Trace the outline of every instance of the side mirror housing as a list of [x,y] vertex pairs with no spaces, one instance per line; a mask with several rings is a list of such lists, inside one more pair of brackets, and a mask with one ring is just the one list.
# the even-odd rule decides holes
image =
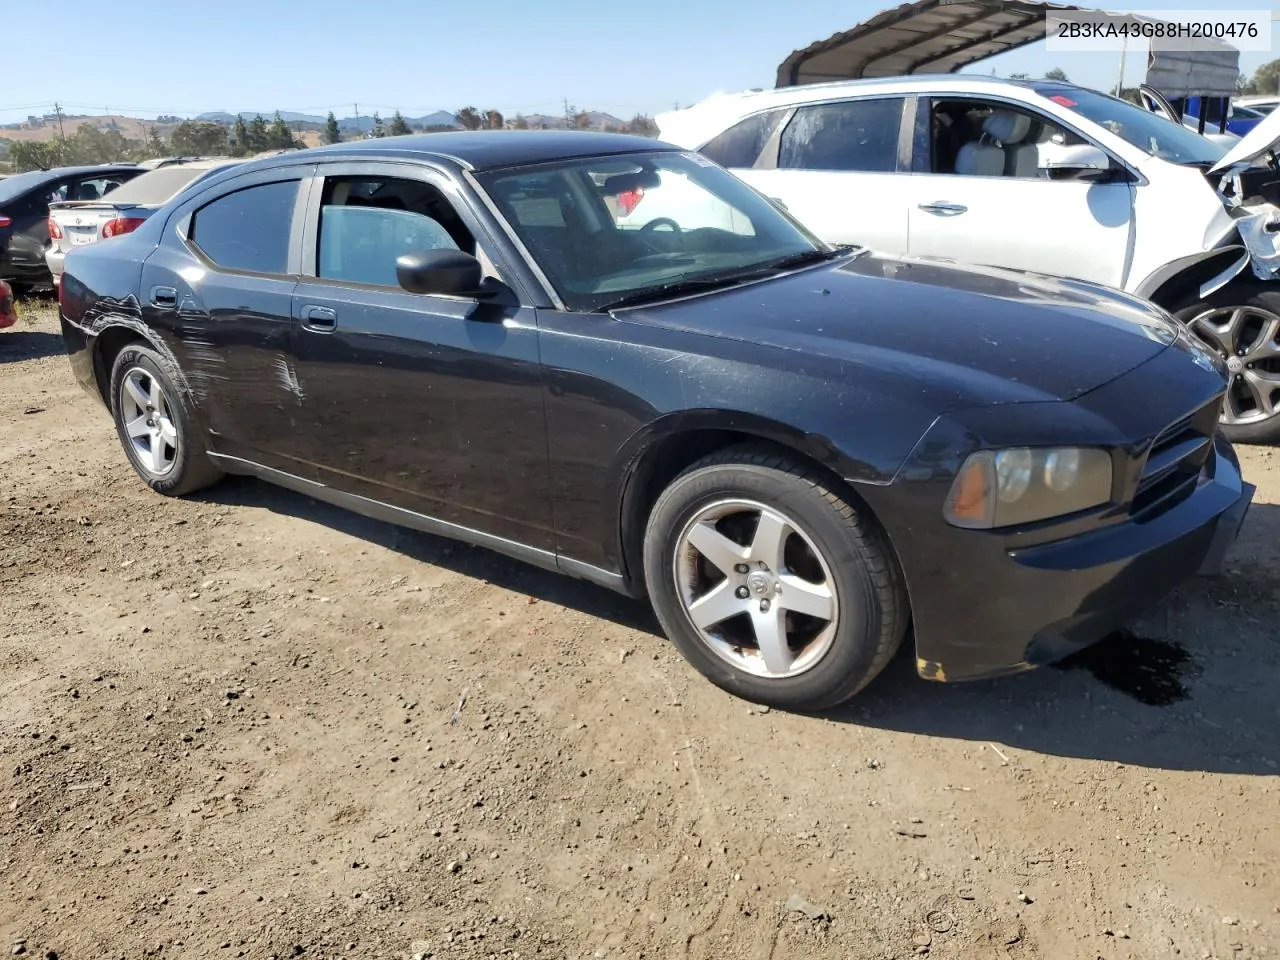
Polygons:
[[450,249],[437,249],[419,253],[407,254],[397,258],[396,267],[397,281],[402,288],[410,293],[462,297],[477,297],[481,295],[482,267],[475,257],[462,251]]
[[1049,172],[1051,179],[1096,178],[1103,176],[1112,169],[1110,158],[1102,149],[1091,144],[1062,145],[1051,143],[1041,144],[1041,167]]

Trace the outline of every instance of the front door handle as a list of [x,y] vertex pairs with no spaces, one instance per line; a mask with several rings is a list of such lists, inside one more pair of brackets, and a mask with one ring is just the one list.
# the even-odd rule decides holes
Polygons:
[[177,306],[178,295],[175,288],[164,286],[154,286],[151,291],[151,305],[164,308],[173,308]]
[[936,201],[931,203],[923,203],[918,205],[918,209],[931,213],[943,216],[954,216],[962,214],[967,211],[967,207],[963,205],[959,204],[941,201]]
[[328,332],[335,329],[337,322],[336,312],[332,308],[314,305],[309,305],[302,308],[303,327],[318,332]]

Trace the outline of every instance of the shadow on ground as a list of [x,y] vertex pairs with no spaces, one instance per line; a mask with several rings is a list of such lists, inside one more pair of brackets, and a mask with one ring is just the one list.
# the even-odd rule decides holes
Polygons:
[[[1280,606],[1280,584],[1270,564],[1258,564],[1239,548],[1254,540],[1280,541],[1280,508],[1257,503],[1246,522],[1246,531],[1223,576],[1193,580],[1128,628],[1060,665],[1009,678],[952,685],[927,683],[916,676],[909,638],[902,652],[861,696],[827,718],[842,723],[976,742],[995,742],[1016,762],[1018,752],[1101,760],[1143,767],[1253,775],[1280,775],[1280,698],[1274,691],[1280,676],[1280,646],[1270,626]],[[427,563],[651,634],[661,633],[648,606],[587,583],[546,572],[493,553],[372,520],[254,480],[230,478],[204,495],[212,502],[258,507],[320,524]]]
[[311,521],[402,554],[410,558],[588,614],[633,629],[659,636],[663,635],[647,603],[631,599],[583,581],[537,568],[485,549],[382,522],[250,478],[232,476],[199,496],[205,500],[227,505],[252,506]]
[[65,350],[63,337],[59,334],[23,329],[21,319],[17,325],[0,332],[0,364],[20,362],[63,354]]

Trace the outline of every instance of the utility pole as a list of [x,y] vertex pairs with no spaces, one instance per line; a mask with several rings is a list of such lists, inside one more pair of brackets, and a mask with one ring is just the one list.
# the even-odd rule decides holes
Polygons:
[[355,114],[355,121],[357,129],[357,133],[362,136],[363,134],[362,128],[360,122],[360,115],[358,107],[358,103],[353,103],[353,107]]
[[1116,98],[1121,97],[1124,85],[1124,80],[1125,66],[1127,47],[1127,37],[1122,35],[1122,46],[1119,59],[1119,73],[1115,93]]
[[566,96],[563,100],[565,120],[571,123],[572,119],[570,112],[569,104]]
[[59,134],[60,138],[65,139],[65,134],[62,121],[62,112],[60,107],[60,103],[55,102],[55,112],[57,116],[59,129]]

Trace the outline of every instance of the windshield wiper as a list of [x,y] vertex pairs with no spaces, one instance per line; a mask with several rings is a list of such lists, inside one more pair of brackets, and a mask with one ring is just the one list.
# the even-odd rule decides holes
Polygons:
[[828,261],[847,254],[856,248],[849,244],[843,244],[827,250],[809,250],[787,256],[760,266],[758,270],[776,271],[796,268],[810,264]]
[[722,275],[673,281],[666,284],[641,290],[600,306],[598,310],[608,312],[613,310],[671,298],[682,294],[705,291],[732,286],[751,278],[733,274]]
[[844,245],[826,250],[811,249],[774,260],[756,264],[737,272],[678,280],[662,285],[641,290],[608,303],[598,308],[604,312],[670,298],[686,293],[699,292],[728,287],[772,276],[779,272],[833,259],[855,249],[850,245]]

